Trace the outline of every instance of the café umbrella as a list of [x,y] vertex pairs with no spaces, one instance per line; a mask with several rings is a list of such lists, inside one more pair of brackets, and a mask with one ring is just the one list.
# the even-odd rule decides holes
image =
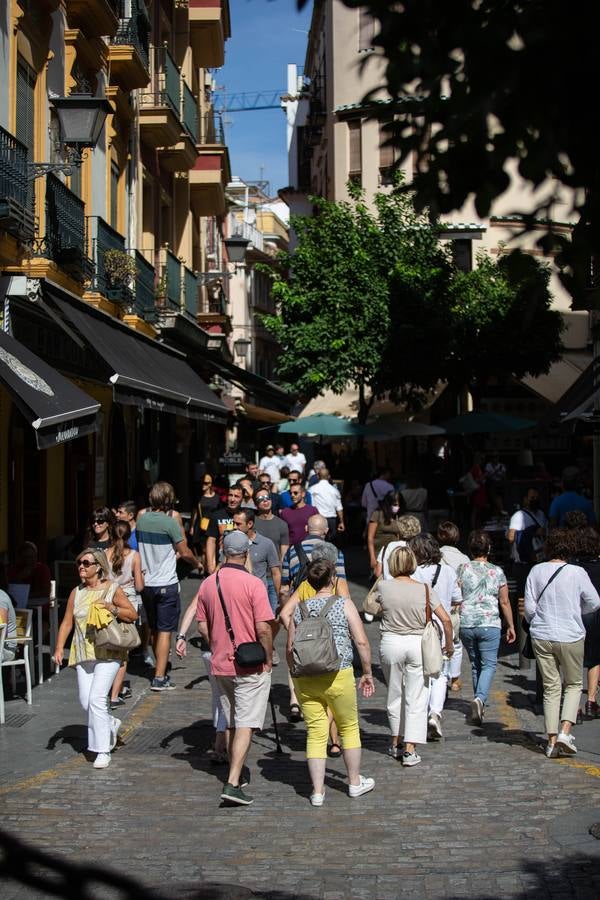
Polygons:
[[365,433],[365,427],[339,416],[325,413],[316,413],[309,416],[298,418],[280,425],[277,431],[281,434],[312,434],[324,437],[355,437]]
[[441,423],[441,427],[449,434],[479,434],[518,431],[534,428],[537,423],[533,420],[505,414],[481,411],[473,411],[458,416]]

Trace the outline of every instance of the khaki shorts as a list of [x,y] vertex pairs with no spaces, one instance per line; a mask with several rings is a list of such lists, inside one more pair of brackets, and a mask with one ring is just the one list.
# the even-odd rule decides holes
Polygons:
[[245,676],[216,676],[217,683],[222,709],[229,728],[244,728],[262,729],[266,712],[271,684],[271,673],[264,672]]

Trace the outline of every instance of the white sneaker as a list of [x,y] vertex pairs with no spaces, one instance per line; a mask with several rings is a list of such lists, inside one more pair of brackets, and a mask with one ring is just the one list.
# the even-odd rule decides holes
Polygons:
[[428,721],[428,740],[438,740],[442,738],[443,734],[441,724],[441,716],[436,713],[430,713]]
[[559,751],[567,755],[575,755],[577,751],[574,738],[572,734],[567,734],[562,732],[557,735],[556,746]]
[[363,617],[365,622],[367,623],[371,623],[374,621],[374,617],[371,613],[363,612]]
[[410,767],[417,765],[421,762],[421,757],[414,751],[410,752],[406,751],[402,754],[401,763],[403,766]]
[[324,799],[325,795],[324,793],[314,793],[310,795],[310,802],[312,806],[317,807],[322,807],[324,803]]
[[547,758],[557,758],[559,754],[558,753],[558,748],[556,744],[552,744],[548,743],[545,749],[545,754]]
[[358,785],[349,784],[349,796],[352,798],[356,798],[374,789],[375,783],[374,779],[365,777],[361,775],[359,777],[360,781]]
[[483,721],[485,709],[483,702],[478,696],[470,703],[470,708],[472,723],[477,725],[481,725]]
[[118,732],[122,724],[122,721],[115,717],[111,717],[111,733],[110,750],[112,751],[115,747],[117,743],[118,737]]
[[278,653],[275,649],[273,649],[272,654],[272,666],[276,666],[280,664],[280,657]]
[[109,753],[98,753],[96,759],[93,764],[93,768],[100,769],[107,768],[110,764],[111,758]]

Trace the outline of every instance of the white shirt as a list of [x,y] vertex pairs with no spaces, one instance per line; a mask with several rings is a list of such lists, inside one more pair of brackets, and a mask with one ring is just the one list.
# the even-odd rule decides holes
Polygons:
[[306,464],[306,458],[303,453],[299,452],[296,454],[289,453],[285,458],[285,464],[289,468],[290,472],[295,471],[299,472],[303,474]]
[[384,580],[391,580],[393,576],[392,577],[389,571],[389,560],[392,553],[397,547],[407,546],[407,542],[404,540],[400,540],[396,541],[393,541],[387,544],[387,546],[381,548],[377,557],[377,561],[382,564],[382,575]]
[[337,512],[343,509],[340,492],[334,485],[325,480],[321,479],[310,490],[313,505],[317,508],[319,514],[327,518],[336,518]]
[[530,624],[530,633],[532,638],[565,643],[573,643],[585,637],[585,630],[582,620],[582,613],[591,613],[600,607],[600,598],[587,573],[581,566],[569,564],[555,577],[551,584],[546,587],[550,578],[563,563],[545,562],[536,565],[532,568],[527,579],[525,590],[525,618]]
[[267,456],[267,455],[260,459],[259,466],[259,473],[269,475],[272,484],[277,484],[280,478],[280,466],[279,457],[275,456],[271,457]]
[[[537,520],[538,525],[543,529],[547,529],[548,523],[546,516],[541,510],[529,511],[525,509],[520,509],[515,512],[511,518],[509,524],[509,530],[513,530],[516,532],[520,532],[535,525]],[[515,534],[515,540],[512,544],[511,549],[511,558],[513,562],[520,562],[520,560]]]
[[470,561],[468,556],[461,552],[457,547],[449,545],[445,545],[439,548],[444,562],[456,571],[460,565],[467,563]]
[[[457,582],[456,573],[453,568],[442,561],[440,565],[440,569],[438,578],[433,588],[438,596],[442,604],[449,614],[452,604],[462,603],[462,594]],[[419,565],[411,577],[420,583],[427,584],[431,587],[437,568],[437,564]]]

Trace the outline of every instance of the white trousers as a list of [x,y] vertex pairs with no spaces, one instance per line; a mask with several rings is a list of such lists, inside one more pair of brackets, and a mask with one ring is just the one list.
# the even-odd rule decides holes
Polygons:
[[110,753],[111,729],[114,717],[109,712],[107,699],[120,665],[119,660],[95,660],[82,662],[76,665],[80,703],[88,716],[88,750],[97,753]]
[[380,660],[385,679],[388,686],[387,703],[387,711],[390,730],[393,736],[400,735],[407,742],[418,744],[426,743],[427,733],[428,689],[423,674],[421,648],[421,635],[402,635],[388,632],[384,632],[381,639],[380,650]]

